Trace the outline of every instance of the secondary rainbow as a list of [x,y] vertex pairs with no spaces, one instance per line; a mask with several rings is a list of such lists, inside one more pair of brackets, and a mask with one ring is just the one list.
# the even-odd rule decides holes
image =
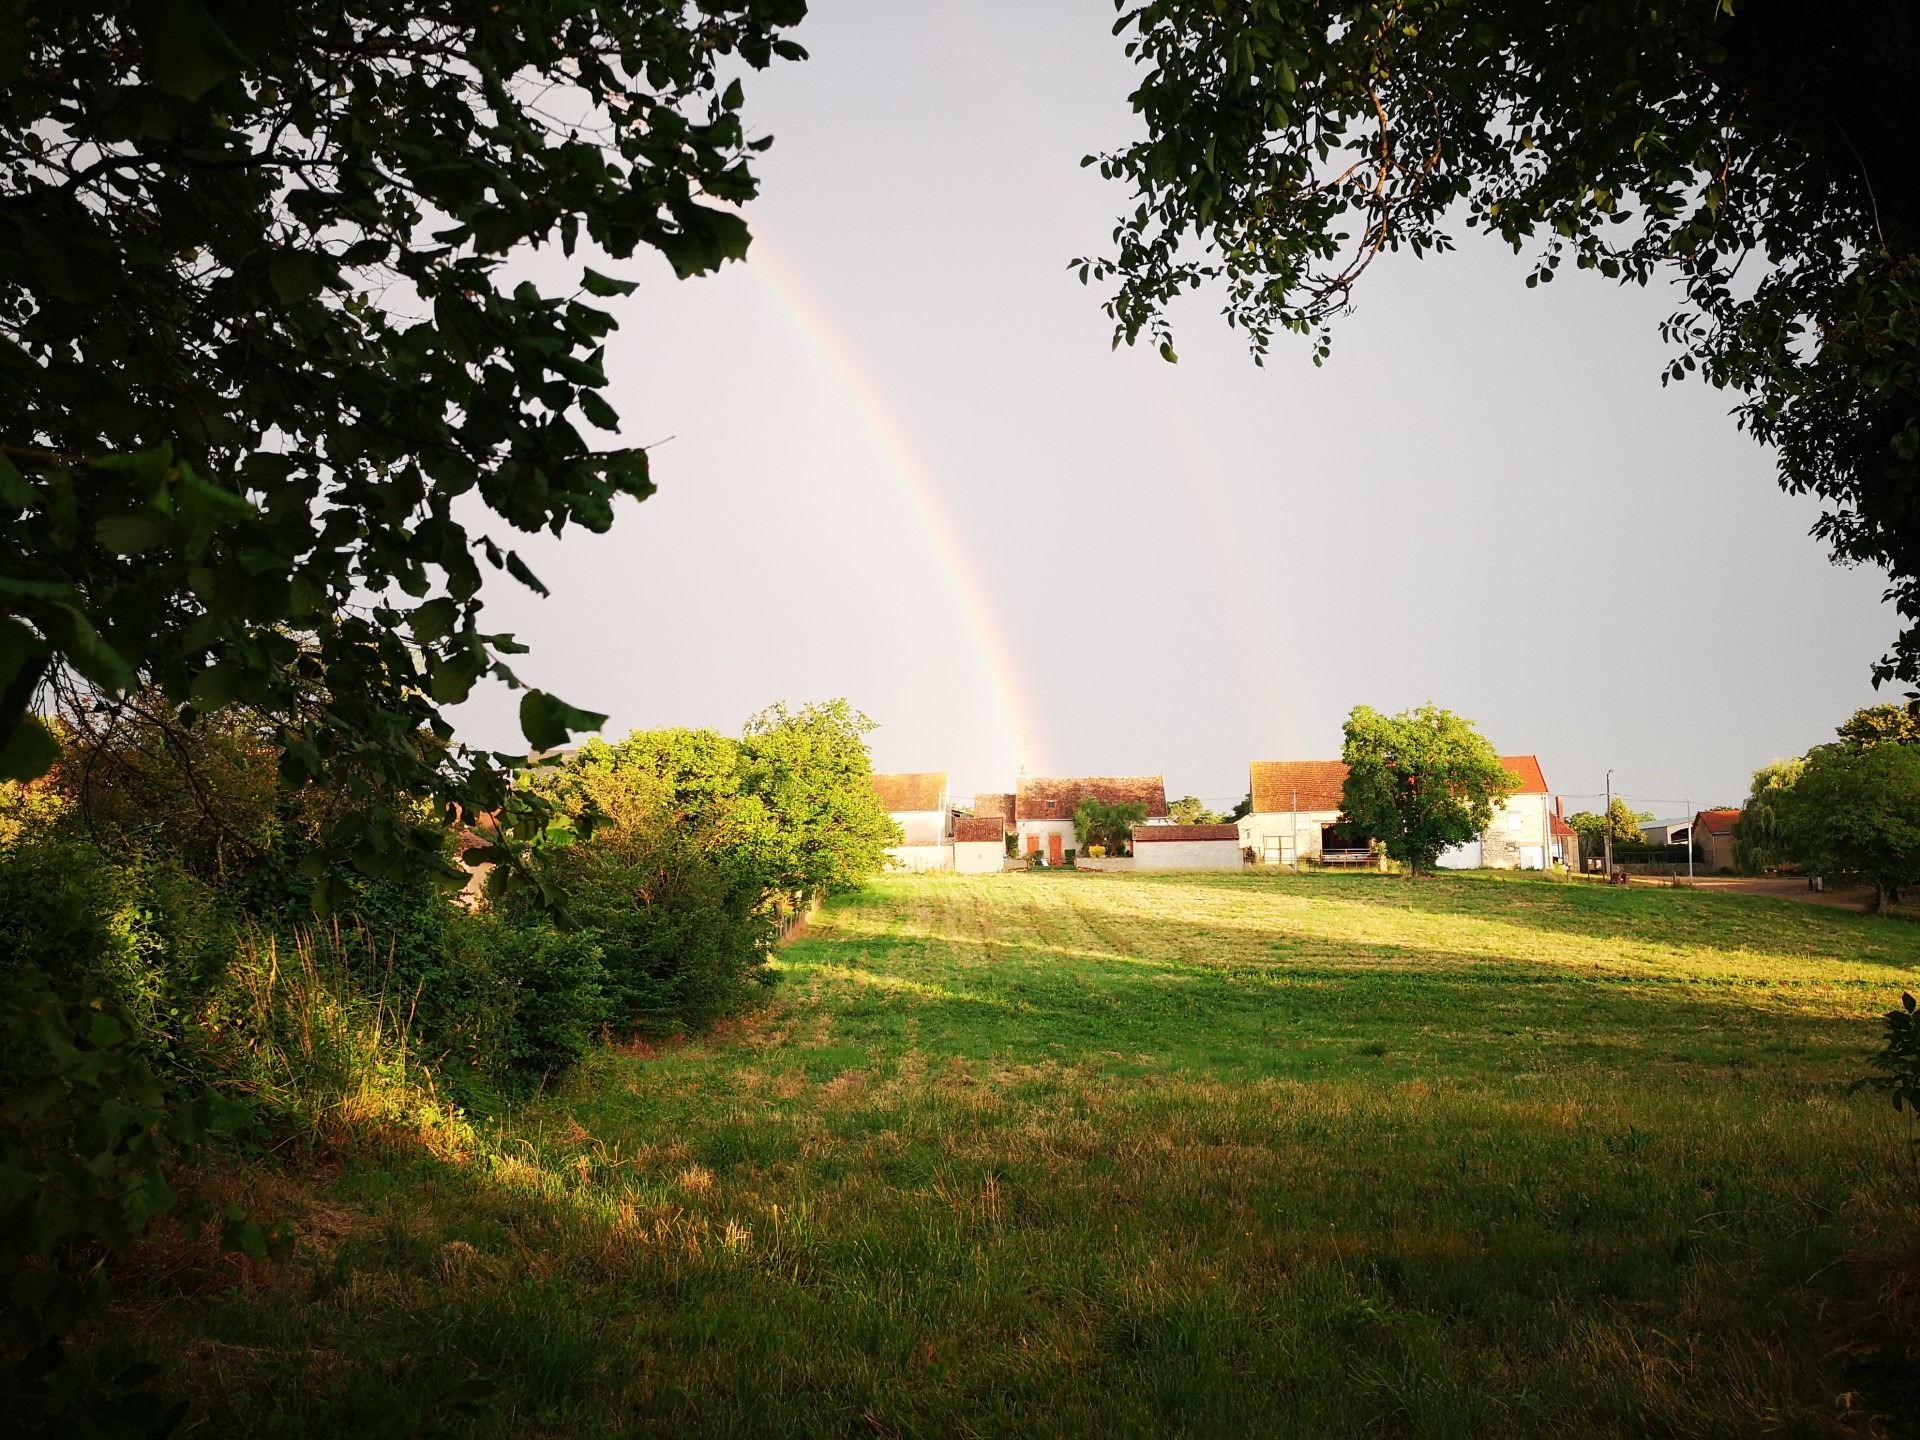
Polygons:
[[859,415],[870,440],[902,484],[940,560],[980,654],[1005,734],[1009,759],[1030,771],[1041,769],[1040,730],[1026,701],[1014,653],[959,529],[948,510],[930,466],[918,455],[903,426],[892,415],[882,392],[822,306],[768,242],[763,227],[757,224],[747,269],[759,279],[816,353]]

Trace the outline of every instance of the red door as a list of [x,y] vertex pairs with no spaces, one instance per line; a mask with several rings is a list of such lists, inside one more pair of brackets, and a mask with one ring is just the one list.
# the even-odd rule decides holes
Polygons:
[[1025,836],[1026,840],[1025,850],[1029,856],[1036,854],[1039,848],[1039,836],[1032,834]]
[[1048,835],[1048,862],[1050,866],[1060,866],[1063,862],[1063,837],[1056,832]]

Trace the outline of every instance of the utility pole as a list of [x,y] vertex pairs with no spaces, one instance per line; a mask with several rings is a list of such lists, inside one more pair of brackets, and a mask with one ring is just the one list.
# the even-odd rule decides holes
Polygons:
[[1686,808],[1688,819],[1688,877],[1690,881],[1694,878],[1694,860],[1692,826],[1694,818],[1694,812],[1689,798],[1686,802]]
[[1603,846],[1605,858],[1605,871],[1610,884],[1613,873],[1612,857],[1611,812],[1612,797],[1611,792],[1611,768],[1606,773],[1606,797],[1603,830]]

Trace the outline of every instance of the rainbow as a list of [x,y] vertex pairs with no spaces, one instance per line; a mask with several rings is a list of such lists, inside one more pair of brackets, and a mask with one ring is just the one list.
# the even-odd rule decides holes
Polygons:
[[931,467],[920,457],[901,424],[893,416],[882,392],[821,304],[768,241],[762,224],[757,224],[746,270],[757,276],[824,365],[860,417],[868,437],[905,490],[943,566],[977,648],[995,699],[1007,746],[1008,769],[1042,770],[1041,730],[1025,698],[1015,654],[963,537],[947,506]]

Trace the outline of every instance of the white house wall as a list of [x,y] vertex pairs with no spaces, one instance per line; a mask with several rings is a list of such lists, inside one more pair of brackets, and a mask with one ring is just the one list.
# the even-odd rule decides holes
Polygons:
[[954,842],[952,848],[952,868],[959,873],[972,874],[997,873],[1003,869],[1006,855],[1004,843],[993,841]]
[[1077,836],[1072,820],[1020,820],[1015,824],[1019,838],[1018,846],[1020,853],[1025,854],[1029,848],[1027,836],[1039,836],[1038,850],[1044,854],[1048,848],[1047,835],[1056,834],[1062,836],[1063,849],[1077,849]]
[[1239,840],[1181,840],[1175,841],[1136,843],[1133,848],[1137,870],[1239,870],[1244,866],[1242,850]]
[[934,811],[891,812],[891,817],[900,825],[904,835],[903,846],[938,845],[948,840],[949,810],[943,809]]
[[955,846],[949,843],[893,846],[887,852],[893,868],[913,872],[944,870],[954,868],[955,860]]

